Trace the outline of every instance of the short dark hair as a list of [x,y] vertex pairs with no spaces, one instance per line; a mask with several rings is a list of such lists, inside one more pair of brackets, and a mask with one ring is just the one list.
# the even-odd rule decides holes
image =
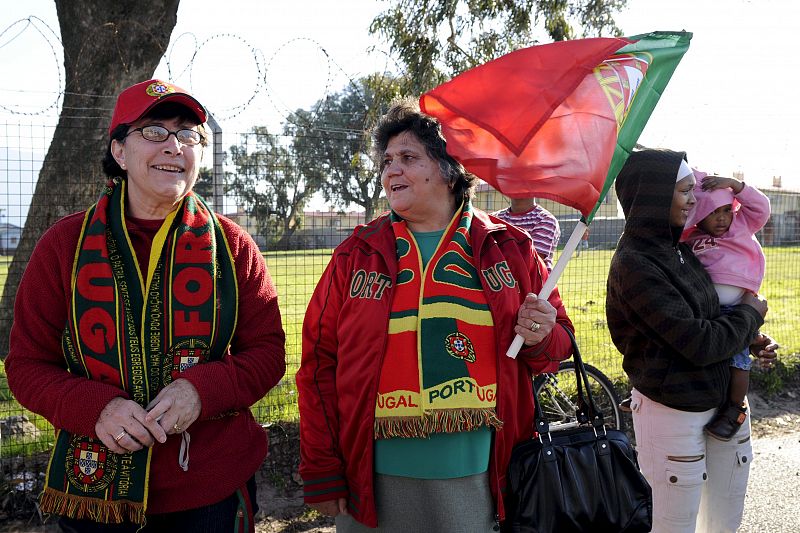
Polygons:
[[440,123],[436,118],[421,112],[418,103],[413,98],[402,98],[393,100],[387,113],[380,118],[372,130],[373,148],[373,155],[381,173],[383,169],[383,155],[391,139],[401,133],[408,132],[412,133],[425,148],[428,156],[438,162],[442,176],[451,187],[452,193],[458,200],[472,198],[477,179],[475,175],[467,171],[462,164],[446,153],[446,141],[442,133]]
[[[207,130],[204,124],[197,124],[198,119],[194,113],[183,105],[173,102],[166,102],[157,106],[144,115],[139,119],[168,120],[176,118],[198,126],[202,137],[201,145],[207,147],[209,135]],[[111,149],[111,143],[114,139],[123,144],[131,124],[119,124],[111,133],[107,149],[102,161],[102,168],[105,174],[110,178],[118,177],[124,178],[128,175],[119,165],[113,156]]]

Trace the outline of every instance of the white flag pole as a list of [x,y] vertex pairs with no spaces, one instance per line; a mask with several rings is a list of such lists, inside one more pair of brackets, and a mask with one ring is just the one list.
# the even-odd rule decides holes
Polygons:
[[[554,289],[558,280],[563,273],[568,262],[577,248],[588,226],[581,220],[579,220],[568,240],[558,260],[541,289],[538,295],[539,299],[547,300]],[[516,358],[524,343],[524,339],[521,335],[517,334],[506,353],[507,357]]]

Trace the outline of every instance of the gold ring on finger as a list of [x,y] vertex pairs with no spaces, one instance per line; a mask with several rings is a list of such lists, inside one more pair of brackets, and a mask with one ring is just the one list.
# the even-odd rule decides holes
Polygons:
[[119,442],[127,433],[125,429],[123,429],[118,435],[114,437],[114,441],[117,442]]
[[176,422],[173,427],[173,430],[179,433],[182,432],[182,429]]
[[532,321],[530,328],[532,331],[536,331],[540,329],[541,325],[537,322],[536,321]]

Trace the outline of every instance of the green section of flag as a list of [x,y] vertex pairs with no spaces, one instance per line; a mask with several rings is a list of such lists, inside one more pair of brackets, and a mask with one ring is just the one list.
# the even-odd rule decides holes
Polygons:
[[618,50],[617,54],[645,54],[650,64],[643,80],[636,93],[626,118],[618,134],[613,157],[598,201],[586,219],[587,224],[591,222],[639,137],[681,59],[689,47],[692,33],[686,32],[654,32],[630,37],[634,42]]

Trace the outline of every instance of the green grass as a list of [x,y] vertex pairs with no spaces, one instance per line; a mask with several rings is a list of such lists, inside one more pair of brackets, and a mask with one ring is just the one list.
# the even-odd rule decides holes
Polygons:
[[4,293],[7,277],[8,271],[12,258],[11,256],[4,256],[0,255],[0,299]]
[[781,346],[781,353],[785,355],[794,354],[800,354],[800,317],[797,312],[800,299],[800,247],[771,248],[766,248],[767,266],[765,277],[761,293],[768,301],[769,309],[763,330],[771,335]]
[[[264,253],[266,262],[278,290],[283,322],[287,335],[287,373],[279,385],[252,408],[261,423],[297,419],[295,375],[300,363],[302,323],[306,307],[316,284],[329,261],[331,250]],[[559,283],[559,290],[576,329],[578,342],[585,360],[602,370],[622,389],[627,385],[621,366],[621,357],[611,342],[605,321],[605,284],[613,250],[590,250],[572,259]],[[800,364],[800,320],[796,311],[800,295],[800,247],[770,247],[765,249],[767,257],[767,271],[761,293],[767,298],[770,310],[763,330],[773,336],[781,345],[780,364],[775,372],[754,376],[754,380],[771,391],[780,390],[783,383],[797,375]],[[53,439],[49,424],[40,417],[26,412],[8,393],[3,367],[0,363],[0,418],[25,413],[40,430],[36,443],[3,441],[0,451],[4,457],[16,453],[29,454],[48,446]],[[8,262],[0,257],[0,283],[4,283]]]
[[583,251],[580,256],[571,259],[558,284],[559,291],[569,316],[575,327],[577,342],[584,360],[600,369],[611,378],[622,376],[621,358],[612,343],[606,327],[605,308],[605,290],[606,278],[613,251],[607,250]]
[[10,417],[24,415],[36,427],[36,431],[23,437],[9,437],[5,435],[0,435],[0,458],[32,455],[49,449],[53,439],[53,428],[44,418],[25,409],[14,399],[9,390],[3,362],[0,360],[0,419],[6,419]]
[[0,457],[7,458],[7,457],[28,456],[44,452],[49,450],[54,440],[54,431],[51,424],[40,416],[34,414],[23,408],[15,401],[13,402],[4,402],[0,403],[0,413],[3,413],[3,418],[20,414],[26,415],[31,423],[36,427],[36,431],[21,437],[11,437],[3,436],[0,445]]
[[[621,371],[621,358],[612,343],[606,326],[605,313],[605,284],[613,250],[595,250],[572,258],[558,285],[568,312],[576,328],[578,342],[586,360],[612,376]],[[800,247],[767,247],[765,251],[767,259],[767,269],[761,292],[768,302],[769,310],[762,330],[772,336],[781,346],[780,353],[784,356],[800,353],[800,319],[797,312],[797,303],[800,299]]]
[[258,419],[262,422],[281,420],[296,420],[298,416],[296,397],[297,393],[294,376],[300,365],[302,324],[306,308],[316,285],[330,259],[332,250],[324,250],[277,252],[268,252],[264,254],[268,269],[277,288],[283,324],[287,336],[286,349],[287,372],[282,381],[263,399],[253,406],[253,411]]

